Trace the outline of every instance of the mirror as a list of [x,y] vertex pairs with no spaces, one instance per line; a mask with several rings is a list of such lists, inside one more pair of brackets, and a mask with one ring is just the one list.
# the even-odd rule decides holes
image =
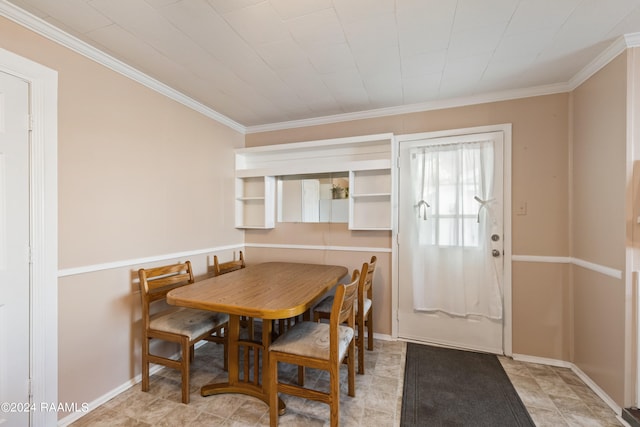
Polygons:
[[277,181],[278,217],[278,222],[329,223],[348,223],[348,192],[349,184],[347,172],[336,173],[300,175],[290,175],[278,177]]

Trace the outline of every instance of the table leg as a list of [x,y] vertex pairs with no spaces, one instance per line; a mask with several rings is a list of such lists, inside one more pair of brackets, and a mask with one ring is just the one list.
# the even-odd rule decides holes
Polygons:
[[[271,342],[272,324],[270,320],[263,320],[262,325],[263,329],[262,334],[262,344],[254,342],[250,344],[255,351],[262,351],[262,367],[254,366],[254,374],[261,371],[261,380],[257,384],[249,381],[249,373],[244,371],[244,381],[240,379],[240,355],[239,348],[242,344],[240,340],[240,315],[229,315],[228,330],[228,381],[220,383],[213,383],[205,385],[201,388],[201,396],[207,396],[225,393],[237,393],[246,394],[260,399],[269,405],[269,392],[268,387],[270,375],[269,372],[269,355],[268,348]],[[279,412],[281,416],[285,411],[285,403],[280,399],[278,399]],[[243,356],[248,362],[244,365],[248,367],[249,350],[244,341],[245,349]]]

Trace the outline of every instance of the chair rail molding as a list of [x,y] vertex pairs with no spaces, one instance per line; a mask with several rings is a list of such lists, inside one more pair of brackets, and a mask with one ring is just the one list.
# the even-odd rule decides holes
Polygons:
[[549,263],[571,264],[618,279],[622,279],[623,272],[621,270],[605,266],[578,258],[572,257],[546,256],[528,255],[512,255],[510,259],[514,262],[526,262]]
[[263,248],[284,249],[307,250],[339,251],[356,252],[365,252],[388,253],[392,252],[392,248],[380,247],[368,247],[346,246],[334,246],[312,245],[281,244],[280,244],[245,243],[244,247]]
[[58,270],[58,277],[64,277],[95,272],[100,271],[141,265],[154,262],[164,261],[198,255],[234,249],[242,249],[245,245],[241,243],[228,245],[180,252],[125,260],[111,262],[64,269]]

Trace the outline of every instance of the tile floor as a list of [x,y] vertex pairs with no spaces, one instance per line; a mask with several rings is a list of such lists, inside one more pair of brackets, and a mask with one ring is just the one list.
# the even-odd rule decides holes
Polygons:
[[[227,378],[221,360],[222,346],[208,343],[196,350],[196,356],[192,371],[191,400],[189,405],[180,404],[180,383],[177,371],[165,369],[152,376],[149,393],[141,392],[139,383],[73,423],[74,427],[93,426],[269,426],[269,415],[266,405],[259,400],[242,395],[231,394],[201,397],[198,390],[203,384]],[[587,387],[570,369],[551,367],[515,361],[502,357],[501,361],[537,426],[621,426],[612,410]],[[374,351],[366,353],[366,375],[356,375],[356,398],[349,398],[346,393],[346,384],[341,392],[341,426],[399,426],[400,420],[406,343],[376,340]],[[328,426],[329,411],[327,405],[286,395],[282,398],[287,406],[287,413],[280,417],[280,426]],[[327,386],[328,376],[321,371],[307,370],[306,385]],[[295,370],[283,365],[281,374],[295,378]]]

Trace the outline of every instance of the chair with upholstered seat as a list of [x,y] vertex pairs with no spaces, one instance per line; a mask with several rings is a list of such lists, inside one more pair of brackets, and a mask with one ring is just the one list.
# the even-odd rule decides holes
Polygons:
[[[354,342],[355,312],[354,303],[357,296],[359,274],[356,269],[353,273],[351,283],[337,285],[330,322],[324,323],[305,321],[296,324],[273,342],[269,348],[269,387],[270,425],[274,427],[278,425],[278,392],[325,403],[330,406],[330,423],[332,427],[339,425],[340,392],[340,367],[343,362],[347,363],[348,377],[348,395],[355,397],[355,346]],[[308,388],[302,386],[305,367],[325,370],[329,372],[330,380],[330,388],[329,393]],[[278,380],[278,366],[280,362],[298,365],[298,384],[283,383]]]
[[[142,391],[149,391],[149,369],[151,363],[159,364],[181,371],[182,393],[182,403],[189,403],[189,377],[190,365],[194,358],[194,346],[198,341],[206,340],[224,344],[224,365],[226,370],[227,363],[226,336],[222,334],[228,323],[228,315],[210,311],[170,306],[166,302],[166,295],[171,290],[194,283],[194,277],[190,260],[183,263],[138,270],[142,303]],[[180,358],[176,360],[154,354],[150,350],[150,339],[157,339],[177,343],[180,347]]]
[[[373,280],[377,261],[377,256],[372,256],[369,263],[364,263],[361,270],[362,274],[360,280],[358,291],[358,298],[356,308],[356,323],[358,333],[356,339],[356,345],[358,349],[358,374],[364,374],[364,352],[365,348],[364,339],[364,331],[366,325],[367,335],[367,348],[369,351],[373,350]],[[314,321],[318,321],[321,319],[329,319],[333,303],[333,296],[328,296],[321,301],[314,309]]]
[[246,267],[243,252],[239,250],[239,259],[235,260],[235,253],[233,260],[220,263],[218,259],[217,255],[214,255],[214,261],[213,270],[214,276],[216,276],[238,270]]
[[[242,251],[239,251],[239,257],[236,261],[235,252],[233,260],[220,263],[217,255],[214,255],[214,259],[213,272],[214,276],[217,276],[239,270],[246,267],[244,256]],[[254,323],[253,318],[242,316],[240,320],[243,327],[247,327],[249,337],[252,339],[254,338]]]

